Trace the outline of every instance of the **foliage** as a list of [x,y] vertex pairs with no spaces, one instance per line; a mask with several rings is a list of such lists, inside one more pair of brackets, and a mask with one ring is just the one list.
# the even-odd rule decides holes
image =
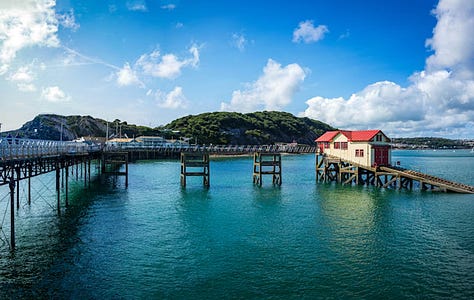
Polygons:
[[295,141],[302,144],[313,144],[315,138],[321,135],[328,130],[335,130],[332,127],[324,123],[306,118],[298,118],[289,113],[273,111],[263,111],[245,114],[233,112],[219,112],[205,113],[198,115],[190,115],[173,121],[164,127],[170,130],[179,131],[179,135],[183,137],[187,137],[193,140],[197,139],[198,143],[209,144],[265,144],[281,142],[289,143]]
[[[163,127],[152,128],[144,126],[139,126],[117,119],[112,122],[108,122],[108,129],[109,137],[127,136],[130,138],[140,136],[162,136],[168,139],[184,137],[189,138],[191,142],[202,144],[268,144],[280,142],[289,143],[295,141],[301,144],[313,144],[315,139],[326,131],[334,129],[325,123],[306,118],[298,118],[289,113],[272,111],[264,111],[245,114],[230,112],[214,112],[180,118]],[[70,140],[84,136],[105,137],[107,130],[107,121],[89,116],[65,116],[50,114],[40,114],[17,130],[8,133],[26,138],[53,140]]]

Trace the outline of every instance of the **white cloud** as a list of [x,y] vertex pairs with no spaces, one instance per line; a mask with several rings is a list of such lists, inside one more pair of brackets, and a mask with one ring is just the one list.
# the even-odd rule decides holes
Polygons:
[[10,75],[8,79],[12,81],[21,82],[29,82],[33,81],[34,77],[32,70],[27,66],[23,66],[25,67],[20,67],[16,72]]
[[314,27],[313,20],[307,20],[299,23],[298,28],[295,29],[293,33],[293,42],[298,43],[302,41],[308,43],[316,42],[323,39],[325,34],[329,31],[326,25],[319,25],[316,27]]
[[232,45],[241,51],[241,52],[244,51],[247,43],[247,41],[244,35],[243,34],[235,33],[232,36]]
[[126,5],[128,10],[133,11],[137,11],[146,12],[147,10],[147,8],[144,0],[135,0],[131,1],[127,1]]
[[125,63],[124,67],[118,71],[117,72],[116,74],[117,78],[117,82],[119,86],[122,86],[137,85],[144,88],[144,84],[139,80],[137,75],[135,71],[133,70],[132,69],[128,63]]
[[184,24],[181,22],[177,22],[175,26],[175,28],[180,29],[184,27]]
[[162,56],[158,50],[156,50],[149,54],[144,54],[138,59],[136,63],[136,67],[140,68],[145,74],[155,77],[172,79],[178,77],[181,73],[181,69],[187,66],[196,67],[199,63],[199,51],[197,46],[193,45],[189,50],[192,56],[192,57],[185,59],[180,59],[174,54],[166,54]]
[[162,5],[161,8],[167,10],[169,10],[170,11],[175,9],[176,7],[176,5],[174,4],[169,4],[165,5]]
[[154,94],[150,89],[147,93],[147,96],[151,96],[154,95],[158,106],[163,108],[174,109],[185,108],[188,106],[188,102],[182,90],[182,87],[178,86],[171,91],[167,94],[162,92],[163,91],[158,90]]
[[41,98],[50,102],[64,102],[68,101],[72,98],[69,96],[57,86],[53,86],[51,87],[43,88]]
[[433,38],[426,40],[426,45],[431,47],[436,52],[427,59],[427,70],[435,70],[445,68],[453,69],[460,72],[469,72],[468,76],[473,76],[474,64],[474,41],[472,37],[474,36],[474,1],[464,0],[441,0],[436,8],[433,12],[437,17],[438,21],[433,31]]
[[230,103],[221,103],[221,110],[230,111],[250,112],[257,109],[278,110],[286,106],[291,102],[294,95],[298,90],[306,75],[304,70],[297,64],[290,64],[284,67],[280,64],[270,58],[263,70],[263,74],[254,82],[247,85],[246,89],[234,91]]
[[71,30],[76,31],[80,26],[80,25],[76,23],[74,12],[74,11],[72,8],[69,12],[62,14],[58,14],[57,17],[58,21],[62,26],[66,28],[70,28]]
[[21,0],[15,1],[7,0],[0,3],[0,70],[4,73],[8,69],[9,65],[21,49],[35,46],[58,47],[60,43],[57,36],[58,28],[58,21],[54,10],[55,0],[41,0],[35,1]]
[[434,11],[438,20],[431,39],[426,42],[436,52],[427,59],[425,71],[415,73],[409,78],[410,84],[404,88],[392,82],[377,82],[352,95],[348,99],[336,98],[313,97],[307,101],[308,107],[301,115],[321,120],[337,127],[351,129],[381,128],[390,133],[412,135],[430,135],[434,134],[451,135],[455,137],[466,136],[473,136],[474,118],[474,45],[472,38],[474,34],[474,2],[470,1],[448,0],[441,0],[437,7]]
[[24,66],[22,67],[21,67],[15,72],[11,74],[7,77],[7,80],[16,83],[19,90],[25,92],[31,92],[36,91],[36,87],[35,86],[32,82],[34,81],[35,77],[35,76],[31,68],[31,66]]

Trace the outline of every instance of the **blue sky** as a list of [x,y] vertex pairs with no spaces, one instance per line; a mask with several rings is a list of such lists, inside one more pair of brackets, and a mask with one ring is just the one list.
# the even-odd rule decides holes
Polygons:
[[470,0],[443,0],[341,1],[214,1],[106,0],[100,1],[56,0],[0,0],[0,79],[1,101],[0,120],[3,130],[16,129],[39,113],[55,113],[69,115],[90,115],[110,120],[119,119],[132,123],[150,126],[164,125],[177,117],[211,111],[236,111],[279,110],[320,120],[340,128],[353,129],[380,128],[392,136],[443,136],[457,138],[474,138],[474,3]]

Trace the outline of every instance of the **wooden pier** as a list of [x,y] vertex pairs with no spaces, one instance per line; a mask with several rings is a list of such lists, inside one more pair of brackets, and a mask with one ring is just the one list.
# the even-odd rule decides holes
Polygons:
[[281,153],[269,153],[257,152],[254,154],[253,167],[253,183],[262,187],[263,181],[262,175],[272,175],[272,183],[280,186],[282,184],[281,167]]
[[474,194],[474,187],[468,185],[455,182],[419,172],[403,168],[390,166],[369,167],[359,165],[355,163],[338,158],[323,154],[316,154],[316,177],[317,181],[328,182],[337,182],[344,185],[349,184],[370,185],[385,188],[404,189],[413,189],[417,187],[421,190],[426,190]]
[[209,153],[203,152],[182,152],[180,162],[181,160],[181,185],[186,188],[187,178],[189,176],[201,176],[203,179],[203,186],[208,188],[210,185],[210,176],[209,157]]
[[[101,168],[103,174],[107,174],[121,176],[125,176],[125,187],[128,187],[128,172],[129,152],[103,152],[101,161],[102,165]],[[121,165],[125,165],[125,171],[120,171]]]

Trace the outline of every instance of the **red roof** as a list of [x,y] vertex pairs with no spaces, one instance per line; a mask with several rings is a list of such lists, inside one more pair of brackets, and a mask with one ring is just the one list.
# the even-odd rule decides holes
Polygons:
[[315,142],[329,142],[341,131],[328,131],[315,140]]
[[382,132],[379,130],[367,130],[363,131],[352,131],[351,137],[349,139],[352,141],[370,141],[374,136],[380,132]]
[[328,131],[321,136],[317,139],[316,138],[315,142],[329,142],[331,141],[340,133],[347,137],[348,140],[351,141],[357,142],[364,141],[370,141],[374,136],[380,132],[382,131],[380,130],[370,130],[354,131],[350,131],[341,130],[337,131]]

